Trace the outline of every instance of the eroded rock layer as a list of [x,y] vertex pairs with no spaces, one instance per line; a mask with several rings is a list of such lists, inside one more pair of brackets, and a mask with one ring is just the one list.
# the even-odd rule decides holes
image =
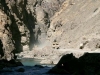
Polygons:
[[3,58],[9,60],[14,58],[14,54],[12,53],[18,53],[24,51],[28,51],[33,49],[33,47],[44,48],[45,46],[48,47],[48,46],[53,48],[56,49],[64,49],[68,48],[87,49],[93,50],[98,49],[100,48],[100,24],[99,26],[100,20],[99,22],[100,14],[100,1],[98,0],[0,0],[0,47],[0,52],[1,58]]
[[1,48],[0,46],[1,51],[0,49],[1,58],[3,58],[9,60],[13,58],[14,57],[13,53],[19,53],[19,52],[32,50],[32,48],[36,45],[40,45],[44,42],[45,44],[48,29],[50,26],[50,18],[56,13],[63,2],[65,0],[53,0],[55,1],[51,0],[0,0],[0,44]]

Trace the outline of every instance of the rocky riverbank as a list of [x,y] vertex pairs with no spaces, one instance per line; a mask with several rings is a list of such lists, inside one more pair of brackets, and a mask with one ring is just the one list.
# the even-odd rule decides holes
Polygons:
[[15,60],[6,61],[8,60],[0,60],[0,71],[3,71],[1,70],[7,67],[13,67],[22,66],[24,65],[20,62]]
[[85,54],[86,53],[100,53],[100,50],[98,49],[93,51],[88,49],[89,50],[82,49],[84,50],[78,49],[54,49],[47,47],[45,48],[35,48],[31,51],[28,51],[22,52],[19,54],[17,54],[18,58],[18,59],[25,58],[30,58],[42,60],[39,62],[42,64],[57,64],[61,57],[67,54],[71,54],[72,52],[73,56],[76,56],[74,57],[79,58]]
[[44,64],[57,64],[61,57],[65,54],[67,54],[62,51],[50,49],[51,50],[47,49],[48,50],[44,49],[45,50],[39,49],[37,49],[35,50],[30,51],[22,52],[19,54],[17,54],[18,58],[18,59],[23,58],[29,58],[38,59],[42,61],[39,63]]
[[[100,58],[99,60],[100,56],[100,53],[86,53],[78,58],[75,57],[74,54],[70,53],[72,54],[66,54],[63,56],[62,56],[60,60],[54,67],[52,66],[46,65],[48,66],[44,65],[46,66],[39,65],[31,66],[24,66],[10,67],[6,67],[1,70],[0,71],[0,75],[6,75],[4,74],[9,75],[13,74],[11,75],[18,75],[16,74],[21,75],[28,75],[26,74],[35,75],[40,75],[38,74],[45,75],[93,75],[91,74],[95,75],[99,75],[100,73],[100,62],[99,64]],[[25,62],[28,60],[23,61]]]
[[74,54],[68,54],[63,56],[60,60],[57,65],[50,70],[49,73],[61,74],[62,75],[62,74],[77,75],[100,75],[100,53],[85,53],[84,55],[79,58],[77,58],[74,56],[72,55]]

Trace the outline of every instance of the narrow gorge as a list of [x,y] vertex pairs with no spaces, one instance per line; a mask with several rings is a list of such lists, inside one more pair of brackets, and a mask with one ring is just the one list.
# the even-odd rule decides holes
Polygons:
[[0,0],[0,41],[1,49],[0,47],[1,58],[3,58],[9,60],[14,58],[14,54],[12,53],[19,53],[25,51],[30,51],[35,47],[42,48],[46,47],[50,47],[54,49],[70,49],[68,48],[77,49],[88,49],[92,50],[99,49],[100,47],[100,40],[99,36],[100,34],[99,29],[100,31],[99,22],[99,12],[100,12],[99,8],[100,4],[99,0],[87,0],[89,1],[83,0],[85,1],[79,0],[36,0]]
[[0,0],[0,32],[1,48],[0,52],[1,54],[1,58],[3,58],[9,60],[13,59],[14,57],[13,53],[19,53],[19,52],[32,50],[33,47],[37,45],[41,47],[41,46],[45,46],[45,44],[47,41],[47,33],[49,29],[50,25],[50,19],[59,9],[64,0],[54,0],[56,1],[48,0]]
[[[74,56],[78,57],[82,56],[85,52],[93,53],[95,52],[100,53],[100,19],[100,1],[98,0],[0,0],[0,60],[5,60],[9,61],[15,59],[16,59],[16,54],[24,55],[31,57],[38,57],[40,56],[42,58],[46,56],[48,56],[48,58],[51,58],[50,56],[57,55],[57,56],[52,57],[52,61],[48,60],[48,62],[55,64],[56,62],[56,65],[58,61],[55,61],[56,58],[60,58],[58,59],[62,58],[60,57],[68,53],[73,53]],[[43,63],[47,62],[47,60],[45,61],[43,61]],[[65,51],[67,52],[65,54],[64,50]],[[59,53],[63,52],[62,54]]]

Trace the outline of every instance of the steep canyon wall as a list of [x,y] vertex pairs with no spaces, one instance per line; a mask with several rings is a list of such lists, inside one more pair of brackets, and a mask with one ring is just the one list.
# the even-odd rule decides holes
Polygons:
[[55,13],[56,12],[60,9],[59,8],[63,2],[65,0],[0,0],[0,47],[1,45],[0,49],[1,57],[2,58],[9,60],[13,58],[14,57],[13,53],[18,53],[22,51],[32,50],[32,48],[36,45],[41,45],[43,41],[45,44],[48,28],[49,30],[50,24],[50,19]]
[[9,60],[13,58],[14,57],[13,53],[18,53],[22,51],[32,50],[34,46],[42,47],[46,46],[50,46],[55,49],[67,49],[65,48],[89,49],[93,50],[98,49],[100,48],[100,25],[99,17],[100,19],[100,1],[98,0],[0,0],[0,50],[1,58],[7,59]]

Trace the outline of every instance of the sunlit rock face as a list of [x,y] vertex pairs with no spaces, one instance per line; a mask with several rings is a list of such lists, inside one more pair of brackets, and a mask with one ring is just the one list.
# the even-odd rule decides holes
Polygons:
[[[56,12],[50,19],[50,25],[49,29],[47,33],[48,35],[49,40],[50,38],[51,45],[53,42],[53,47],[56,48],[65,49],[67,48],[80,49],[78,48],[83,49],[90,49],[92,50],[99,49],[100,31],[99,33],[100,29],[100,25],[99,27],[100,20],[99,22],[100,14],[99,16],[100,10],[100,1],[98,0],[87,0],[89,1],[85,0],[84,1],[82,0],[64,0],[63,4],[60,7],[59,11]],[[97,40],[99,41],[96,41]]]
[[3,58],[8,60],[13,59],[14,56],[13,53],[19,53],[19,52],[32,50],[33,47],[39,45],[39,47],[45,46],[46,44],[41,45],[44,41],[44,44],[47,40],[47,32],[50,26],[50,18],[59,10],[60,6],[63,2],[65,0],[59,1],[61,0],[54,0],[56,1],[50,0],[0,0],[0,47],[0,56],[1,56],[0,58]]
[[14,45],[13,41],[14,42],[12,39],[11,30],[10,32],[8,21],[7,23],[8,19],[7,21],[7,15],[0,11],[0,58],[7,59],[9,62],[9,60],[14,59],[14,56],[12,52],[15,48]]
[[[5,53],[7,52],[3,52],[6,50],[9,55],[10,59],[12,59],[13,54],[10,52],[18,53],[24,51],[28,51],[33,49],[33,47],[38,47],[42,48],[46,46],[50,46],[54,49],[67,49],[65,48],[89,49],[93,50],[98,49],[100,48],[100,45],[98,40],[100,39],[100,31],[99,20],[100,14],[99,16],[100,8],[100,1],[98,0],[55,0],[0,0],[0,15],[1,13],[0,20],[1,20],[0,23],[2,22],[2,24],[0,24],[0,36],[1,42],[0,40],[1,50],[1,56],[3,59],[3,55],[5,59]],[[3,41],[3,37],[4,35],[5,39],[9,40],[10,44],[6,47],[5,48],[4,43],[8,44],[6,40]],[[2,19],[2,13],[3,15],[3,22]],[[10,47],[8,50],[9,45]],[[95,42],[97,43],[92,43]],[[7,47],[7,51],[6,49]]]

